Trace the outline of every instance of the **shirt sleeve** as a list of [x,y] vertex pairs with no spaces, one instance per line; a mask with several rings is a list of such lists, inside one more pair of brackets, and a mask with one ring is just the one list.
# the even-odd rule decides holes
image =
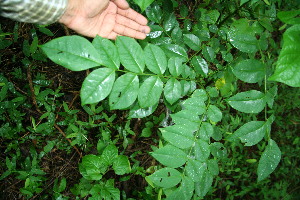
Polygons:
[[0,15],[17,21],[22,22],[42,24],[50,24],[58,21],[65,11],[69,0],[0,0]]

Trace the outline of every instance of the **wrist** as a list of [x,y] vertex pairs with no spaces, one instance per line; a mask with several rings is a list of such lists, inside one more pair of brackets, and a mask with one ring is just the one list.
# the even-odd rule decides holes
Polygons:
[[67,6],[64,13],[60,18],[58,21],[58,22],[66,25],[71,23],[72,20],[76,15],[78,11],[78,7],[79,3],[78,5],[79,0],[68,0]]

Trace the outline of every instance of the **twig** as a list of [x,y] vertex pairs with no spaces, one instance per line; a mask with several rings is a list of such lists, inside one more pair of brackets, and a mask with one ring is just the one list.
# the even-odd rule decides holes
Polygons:
[[67,138],[66,134],[63,132],[57,124],[54,124],[55,128],[67,139],[70,144],[76,151],[80,157],[81,159],[82,157],[82,155],[76,146],[73,146],[71,143],[73,142],[68,138]]
[[30,90],[32,94],[32,97],[31,95],[33,103],[39,113],[42,114],[42,113],[37,104],[35,95],[34,90],[32,79],[31,74],[31,66],[30,64],[27,70],[27,76],[29,83]]

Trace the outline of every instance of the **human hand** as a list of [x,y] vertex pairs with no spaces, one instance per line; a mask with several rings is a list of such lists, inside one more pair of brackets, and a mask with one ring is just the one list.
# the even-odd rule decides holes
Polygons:
[[69,28],[83,35],[90,37],[94,37],[97,35],[110,39],[116,39],[117,36],[126,36],[138,39],[146,39],[146,34],[150,32],[150,29],[147,25],[147,19],[143,16],[130,8],[126,0],[69,0],[68,6],[66,11],[62,17],[60,18],[59,22],[65,24]]

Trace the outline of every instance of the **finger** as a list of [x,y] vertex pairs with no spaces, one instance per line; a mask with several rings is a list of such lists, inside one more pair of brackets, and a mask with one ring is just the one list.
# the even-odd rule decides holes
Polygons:
[[112,0],[117,6],[118,7],[122,9],[128,9],[129,7],[129,5],[127,1],[125,0]]
[[121,15],[117,15],[116,18],[116,23],[122,25],[126,26],[126,27],[136,30],[140,32],[146,33],[146,34],[150,32],[150,28],[147,26],[141,25],[138,23]]
[[115,33],[117,32],[112,32],[106,37],[109,39],[115,40],[117,37],[117,36],[121,36],[122,35]]
[[115,32],[120,35],[125,36],[126,36],[138,39],[144,39],[146,38],[146,34],[136,30],[130,28],[120,24],[116,24],[114,29],[114,33]]
[[147,25],[148,21],[145,17],[137,12],[130,8],[128,9],[118,9],[118,14],[119,14],[125,17],[137,22],[138,23],[142,25]]

